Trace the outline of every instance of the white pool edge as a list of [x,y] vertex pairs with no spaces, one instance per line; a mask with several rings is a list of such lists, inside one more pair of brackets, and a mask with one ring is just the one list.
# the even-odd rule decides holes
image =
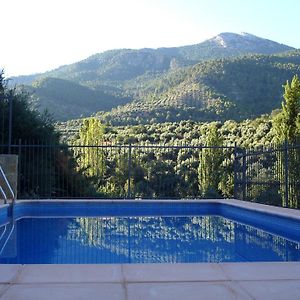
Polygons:
[[32,199],[26,200],[17,200],[16,203],[29,203],[57,202],[62,203],[77,202],[89,203],[87,202],[112,203],[120,203],[124,202],[135,203],[156,203],[160,202],[171,203],[210,203],[225,204],[258,212],[270,214],[300,220],[300,210],[295,209],[285,208],[268,205],[252,202],[233,199],[180,199],[176,200],[164,199],[110,199],[44,199],[40,200]]

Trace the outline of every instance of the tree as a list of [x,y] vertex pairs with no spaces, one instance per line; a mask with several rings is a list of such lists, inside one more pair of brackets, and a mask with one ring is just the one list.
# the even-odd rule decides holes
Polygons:
[[[50,156],[49,151],[43,151],[37,147],[29,147],[28,143],[53,143],[57,144],[59,141],[59,135],[55,130],[51,118],[47,113],[41,114],[37,111],[31,108],[28,95],[22,91],[18,91],[14,88],[10,88],[7,81],[4,76],[4,72],[0,70],[0,144],[7,145],[9,140],[8,134],[10,103],[12,104],[12,143],[16,144],[20,139],[23,144],[27,142],[27,147],[17,147],[13,145],[10,150],[12,154],[18,154],[25,155],[26,159],[20,159],[19,170],[18,193],[18,197],[37,197],[38,195],[50,197],[56,189],[55,184],[55,179],[53,175],[55,172],[55,167],[54,163],[49,164]],[[1,154],[7,152],[7,146],[0,147]]]
[[212,123],[209,128],[207,134],[205,145],[208,148],[203,148],[200,153],[199,159],[200,159],[198,170],[198,177],[199,189],[202,195],[207,197],[216,196],[217,193],[218,195],[219,185],[222,176],[221,171],[221,167],[223,159],[221,154],[223,153],[222,148],[216,148],[222,146],[223,141],[220,135],[219,135],[217,127],[215,123]]
[[23,141],[27,140],[31,142],[36,141],[41,141],[54,143],[58,143],[59,139],[59,135],[55,130],[53,124],[54,123],[52,118],[46,111],[42,114],[30,106],[29,95],[23,91],[18,91],[14,88],[9,88],[5,79],[3,71],[0,71],[0,143],[5,144],[8,142],[8,136],[9,102],[11,101],[13,106],[12,115],[13,113],[12,132],[12,141],[15,142],[22,138]]
[[283,96],[284,100],[282,103],[282,110],[274,119],[274,126],[277,134],[277,138],[279,142],[283,142],[285,139],[289,142],[295,142],[298,135],[299,137],[300,131],[300,81],[297,75],[295,75],[292,80],[290,85],[288,81],[287,81],[286,85],[283,86],[285,91]]
[[75,148],[75,157],[77,157],[77,161],[80,171],[92,181],[97,191],[101,191],[102,186],[105,182],[106,170],[105,164],[106,156],[104,149],[98,146],[103,145],[103,136],[106,130],[104,125],[96,118],[86,118],[79,132],[79,138],[76,142],[76,144],[83,147]]
[[103,136],[106,130],[104,125],[96,118],[89,118],[85,119],[81,128],[80,127],[79,136],[79,140],[81,144],[86,145],[98,145],[103,142]]
[[[93,188],[82,174],[78,172],[77,165],[71,153],[65,145],[61,145],[59,140],[60,136],[55,130],[53,119],[47,112],[41,113],[31,107],[29,95],[26,93],[9,87],[4,77],[4,72],[0,70],[0,144],[7,144],[8,140],[8,128],[9,102],[12,101],[13,106],[13,118],[12,129],[13,137],[12,141],[15,143],[20,139],[23,144],[17,147],[13,146],[11,150],[13,154],[21,155],[19,167],[18,197],[42,198],[61,197],[75,197],[81,194],[88,195]],[[0,147],[0,153],[5,153],[5,147]],[[38,145],[29,146],[33,143]],[[24,143],[27,146],[23,147]]]
[[[300,81],[297,75],[295,75],[292,80],[290,85],[288,81],[284,87],[284,100],[282,103],[282,111],[277,115],[275,117],[273,121],[276,133],[276,137],[279,142],[285,141],[292,144],[295,144],[300,134]],[[297,205],[299,197],[299,189],[296,184],[299,180],[300,173],[300,156],[299,149],[287,145],[283,155],[280,153],[278,158],[282,166],[282,169],[288,174],[282,174],[283,178],[279,180],[285,183],[285,188],[280,187],[280,194],[281,192],[283,206],[287,206],[297,208]]]

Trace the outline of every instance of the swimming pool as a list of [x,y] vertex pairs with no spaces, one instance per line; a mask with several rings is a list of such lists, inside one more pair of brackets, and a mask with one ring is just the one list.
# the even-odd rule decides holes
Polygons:
[[26,264],[43,263],[57,264],[66,263],[78,264],[85,263],[183,263],[218,262],[288,261],[300,261],[300,218],[282,213],[266,213],[256,208],[263,207],[255,204],[255,209],[244,208],[225,201],[133,201],[121,200],[121,201],[27,201],[17,203],[13,210],[13,218],[10,218],[0,210],[0,218],[1,222],[0,237],[3,236],[0,242],[0,263]]

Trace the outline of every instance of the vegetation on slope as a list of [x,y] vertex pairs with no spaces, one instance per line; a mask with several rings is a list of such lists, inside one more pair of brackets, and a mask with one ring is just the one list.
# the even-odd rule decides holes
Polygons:
[[256,117],[262,114],[268,113],[272,110],[280,107],[282,95],[281,85],[295,74],[300,74],[300,52],[296,51],[287,55],[261,56],[249,56],[237,58],[216,60],[200,63],[190,68],[169,73],[161,78],[146,82],[143,88],[139,87],[137,100],[103,115],[99,114],[105,121],[114,124],[143,124],[169,121],[173,122],[183,120],[208,121],[218,120],[223,121],[231,118],[237,120]]
[[[94,55],[84,60],[74,64],[61,67],[55,70],[34,76],[16,78],[17,83],[26,83],[33,82],[33,87],[28,88],[31,92],[35,91],[35,100],[41,111],[46,107],[54,116],[58,120],[64,120],[93,114],[98,111],[106,112],[112,108],[116,108],[112,112],[105,115],[105,120],[112,121],[116,124],[176,121],[191,119],[199,121],[224,120],[230,115],[234,115],[236,119],[255,116],[265,113],[278,106],[278,102],[273,103],[275,94],[279,100],[278,89],[273,92],[273,86],[269,82],[275,78],[274,86],[283,79],[283,82],[296,72],[295,67],[300,62],[296,55],[290,54],[279,57],[254,57],[226,60],[229,58],[257,53],[264,54],[272,54],[293,49],[293,48],[247,34],[241,34],[223,33],[216,37],[196,45],[173,48],[145,49],[136,50],[128,49],[113,50]],[[261,69],[267,70],[259,77],[260,81],[256,80],[256,76],[261,73]],[[283,75],[278,77],[280,67],[283,71]],[[251,101],[256,103],[249,107]],[[77,109],[79,104],[82,112]],[[265,72],[270,72],[269,78]]]
[[67,120],[71,118],[86,117],[90,116],[95,111],[108,111],[113,107],[124,104],[129,100],[126,98],[119,98],[101,91],[95,90],[70,81],[56,78],[46,78],[34,83],[33,87],[26,87],[26,91],[30,93],[32,102],[40,111],[48,110],[56,120]]

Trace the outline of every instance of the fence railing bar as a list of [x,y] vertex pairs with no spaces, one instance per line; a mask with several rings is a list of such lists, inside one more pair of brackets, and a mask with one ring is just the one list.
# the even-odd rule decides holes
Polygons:
[[[121,149],[125,148],[128,149],[130,144],[126,145],[112,145],[108,144],[104,145],[79,145],[61,144],[53,145],[45,144],[47,145],[41,144],[25,144],[21,145],[17,144],[14,144],[10,146],[16,148],[16,147],[29,148],[84,148],[117,148]],[[173,145],[136,145],[132,144],[131,146],[132,148],[143,149],[233,149],[236,147],[232,146],[207,146],[203,145],[195,146],[181,145],[183,146]],[[6,147],[9,145],[0,145],[1,146]]]
[[246,183],[244,184],[249,185],[272,185],[277,186],[282,185],[280,186],[285,186],[285,183],[278,182],[274,181],[273,182],[271,181],[259,181],[248,180],[244,181],[237,181],[236,184],[239,185]]
[[289,160],[288,162],[289,156],[289,146],[287,140],[285,141],[284,154],[284,163],[285,181],[285,204],[284,206],[288,207],[289,199]]

